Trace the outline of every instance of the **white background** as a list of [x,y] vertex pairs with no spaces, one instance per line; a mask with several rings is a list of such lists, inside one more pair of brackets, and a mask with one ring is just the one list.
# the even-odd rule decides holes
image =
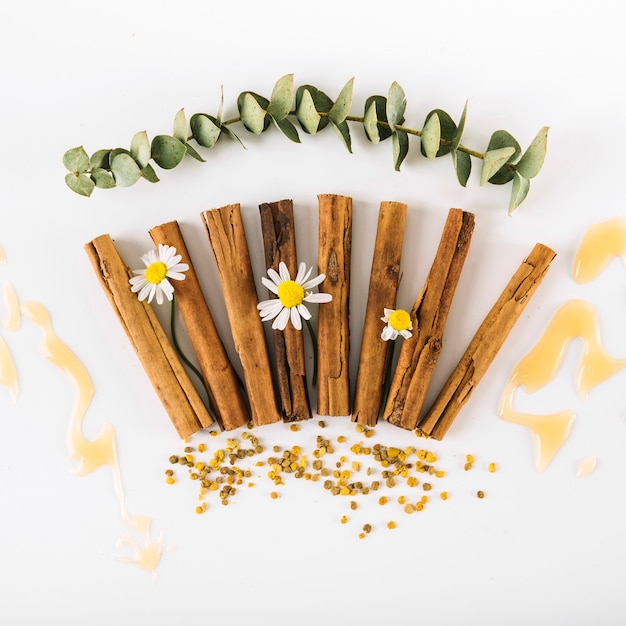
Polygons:
[[[0,282],[13,284],[20,301],[38,300],[49,309],[56,332],[84,363],[97,390],[84,422],[85,435],[94,437],[106,421],[116,428],[127,509],[152,518],[154,539],[163,532],[164,553],[154,576],[120,560],[116,542],[126,532],[107,467],[85,477],[72,476],[64,438],[75,395],[69,380],[38,354],[39,329],[25,319],[19,332],[0,329],[19,370],[20,392],[16,402],[0,387],[0,622],[6,625],[223,623],[374,624],[380,623],[613,625],[624,622],[624,479],[626,472],[623,372],[593,391],[586,403],[577,398],[573,377],[582,346],[574,341],[556,381],[535,407],[538,411],[571,408],[578,412],[572,435],[543,474],[535,472],[530,432],[499,420],[496,410],[509,372],[537,339],[558,307],[571,298],[586,298],[598,309],[605,348],[613,356],[626,356],[626,273],[618,259],[590,286],[576,285],[570,272],[578,243],[589,225],[625,214],[622,140],[626,132],[625,48],[618,2],[449,2],[444,3],[238,2],[49,2],[25,0],[0,10],[0,111],[2,120],[0,242],[8,260],[0,269]],[[183,477],[172,488],[163,483],[168,456],[182,448],[95,278],[82,246],[99,234],[111,233],[130,266],[151,244],[147,229],[175,218],[181,223],[223,333],[228,333],[211,253],[198,215],[205,209],[241,202],[258,279],[264,272],[256,206],[261,202],[292,198],[296,207],[300,257],[315,263],[317,193],[341,193],[353,197],[352,365],[356,362],[378,206],[385,199],[409,205],[400,304],[409,308],[427,274],[448,208],[459,207],[476,213],[474,240],[446,327],[446,343],[432,387],[440,386],[509,277],[538,240],[556,249],[558,258],[488,373],[444,441],[427,445],[440,456],[451,498],[410,517],[367,497],[352,522],[340,525],[348,500],[332,497],[318,484],[291,479],[274,502],[262,470],[255,489],[242,490],[229,508],[214,504],[204,516],[194,513],[197,488]],[[353,126],[353,154],[348,153],[330,129],[295,145],[273,130],[259,137],[240,131],[247,150],[224,141],[201,163],[188,160],[153,186],[143,181],[128,189],[96,190],[89,200],[67,190],[61,156],[67,148],[127,147],[134,132],[169,133],[175,111],[216,113],[223,86],[226,118],[236,115],[236,95],[247,89],[269,96],[278,77],[294,72],[296,85],[311,83],[334,99],[349,78],[355,77],[353,113],[360,116],[365,99],[398,81],[407,94],[407,126],[419,129],[429,110],[442,107],[457,120],[469,100],[464,145],[484,151],[492,131],[504,128],[526,147],[544,124],[550,126],[548,159],[516,215],[507,216],[508,187],[478,186],[478,162],[465,190],[457,184],[449,158],[427,163],[415,141],[401,172],[394,172],[389,142],[373,147]],[[311,446],[320,430],[315,419],[295,434],[281,423],[257,432],[265,444]],[[413,434],[380,424],[372,443],[418,445]],[[335,418],[324,435],[359,440],[348,418]],[[579,461],[596,454],[598,469],[586,479],[575,478]],[[376,528],[365,541],[356,537],[363,520]],[[478,459],[471,473],[462,470],[466,452]],[[495,475],[485,470],[492,459],[500,468]],[[394,532],[384,527],[392,516],[399,525]],[[225,441],[199,436],[213,445]]]

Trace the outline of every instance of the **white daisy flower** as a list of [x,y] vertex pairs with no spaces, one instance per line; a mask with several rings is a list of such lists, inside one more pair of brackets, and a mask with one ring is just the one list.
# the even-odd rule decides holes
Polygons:
[[266,271],[270,279],[265,277],[261,279],[265,287],[278,296],[269,300],[261,301],[257,306],[261,315],[262,321],[273,320],[272,329],[285,330],[289,319],[296,330],[300,330],[302,326],[302,319],[307,320],[311,318],[311,314],[304,303],[324,303],[332,300],[332,295],[325,293],[313,293],[308,290],[320,284],[326,278],[325,274],[321,274],[314,278],[309,280],[312,268],[307,269],[305,263],[300,263],[296,278],[292,280],[287,267],[284,262],[280,262],[278,272],[271,268]]
[[400,334],[403,338],[407,339],[411,337],[412,324],[410,315],[407,311],[400,309],[395,310],[384,308],[384,316],[380,319],[387,324],[381,333],[381,337],[384,341],[395,340]]
[[186,263],[180,263],[182,256],[177,253],[175,247],[162,244],[158,244],[158,250],[150,250],[140,258],[146,267],[142,269],[133,270],[134,275],[129,281],[131,285],[131,291],[138,294],[139,301],[147,300],[149,304],[155,296],[158,304],[163,304],[163,296],[171,301],[173,297],[174,288],[168,279],[183,280],[186,276],[182,273],[190,268]]

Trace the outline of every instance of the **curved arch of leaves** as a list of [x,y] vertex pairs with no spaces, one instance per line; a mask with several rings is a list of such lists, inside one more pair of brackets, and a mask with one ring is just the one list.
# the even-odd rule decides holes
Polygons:
[[522,150],[517,140],[505,130],[498,130],[493,133],[484,152],[472,150],[460,144],[466,123],[467,102],[457,124],[444,110],[436,109],[428,112],[421,130],[405,127],[406,95],[397,81],[392,83],[386,96],[374,95],[366,99],[362,117],[351,115],[354,79],[349,80],[334,101],[322,91],[309,84],[295,88],[293,74],[287,74],[277,81],[269,99],[251,91],[244,91],[237,98],[238,117],[223,121],[223,94],[216,115],[196,112],[188,121],[183,108],[175,115],[172,135],[158,134],[150,141],[145,130],[133,135],[129,149],[119,148],[98,150],[90,156],[82,146],[70,149],[63,156],[63,163],[68,172],[64,180],[70,189],[83,196],[90,196],[95,188],[129,187],[142,178],[153,183],[159,180],[153,164],[164,170],[175,168],[186,156],[205,162],[199,149],[210,149],[223,139],[244,143],[231,127],[240,123],[246,131],[259,135],[274,126],[293,142],[301,143],[296,122],[306,134],[314,135],[329,126],[333,128],[348,151],[352,152],[350,123],[361,125],[366,137],[373,145],[391,139],[394,168],[397,172],[409,152],[409,137],[419,137],[421,154],[430,160],[450,154],[458,183],[466,187],[472,168],[472,158],[481,160],[480,185],[511,183],[509,214],[516,210],[527,196],[532,178],[541,170],[546,155],[548,126],[541,128],[526,150]]

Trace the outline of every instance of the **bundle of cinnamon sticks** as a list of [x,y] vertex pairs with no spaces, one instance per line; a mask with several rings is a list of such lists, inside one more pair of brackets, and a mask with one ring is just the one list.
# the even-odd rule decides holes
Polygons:
[[352,397],[350,371],[350,285],[352,242],[352,198],[325,193],[318,196],[318,272],[326,276],[318,288],[333,298],[317,308],[317,337],[313,337],[314,377],[307,359],[303,331],[288,324],[284,330],[266,330],[259,315],[257,283],[269,268],[277,272],[282,263],[294,278],[298,267],[294,213],[292,200],[264,203],[258,207],[265,255],[265,268],[253,271],[240,205],[234,204],[204,211],[201,216],[217,269],[236,357],[230,357],[211,315],[212,303],[206,298],[178,222],[173,221],[156,226],[149,231],[154,243],[172,245],[189,267],[184,280],[177,281],[174,296],[201,373],[202,385],[192,383],[183,359],[150,307],[129,290],[129,271],[109,235],[101,235],[84,246],[114,310],[179,436],[185,438],[216,421],[223,430],[308,419],[314,414],[309,395],[316,377],[317,415],[346,416],[367,427],[375,426],[380,416],[390,423],[441,440],[489,367],[547,271],[556,253],[546,246],[537,243],[512,276],[431,407],[424,412],[424,403],[444,342],[444,329],[470,245],[476,216],[460,209],[449,210],[428,276],[410,311],[411,336],[403,341],[396,360],[391,343],[382,337],[384,309],[394,309],[401,273],[407,206],[398,202],[384,202],[380,205],[354,393]]

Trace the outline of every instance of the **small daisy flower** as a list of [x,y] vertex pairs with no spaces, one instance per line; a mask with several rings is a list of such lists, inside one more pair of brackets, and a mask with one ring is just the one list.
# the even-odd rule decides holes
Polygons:
[[266,271],[270,279],[265,277],[261,279],[264,286],[278,297],[263,301],[257,305],[263,322],[273,318],[272,329],[285,330],[289,319],[296,330],[302,329],[302,319],[309,320],[312,316],[304,303],[324,303],[332,300],[332,295],[325,293],[313,293],[308,290],[320,284],[325,278],[325,274],[321,274],[309,280],[313,268],[307,269],[305,263],[300,263],[296,278],[292,280],[287,267],[284,262],[280,262],[278,272],[271,268]]
[[176,253],[176,247],[160,244],[157,250],[150,250],[140,258],[145,265],[145,269],[133,270],[134,275],[129,281],[131,285],[131,291],[138,294],[139,301],[147,300],[149,304],[155,296],[158,304],[163,304],[163,295],[169,302],[173,299],[174,288],[168,279],[183,280],[186,276],[182,273],[190,268],[186,263],[180,263],[182,256]]
[[407,339],[411,337],[412,324],[410,316],[407,311],[400,309],[395,310],[384,308],[384,316],[380,319],[388,325],[382,330],[381,337],[384,341],[395,340],[400,334],[403,338]]

